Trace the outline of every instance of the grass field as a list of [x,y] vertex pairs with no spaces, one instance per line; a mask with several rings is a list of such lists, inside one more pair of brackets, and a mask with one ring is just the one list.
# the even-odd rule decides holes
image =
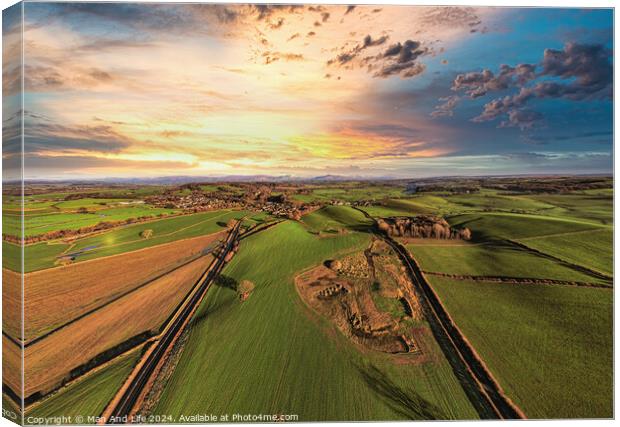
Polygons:
[[[87,417],[91,416],[96,417],[100,415],[129,374],[139,357],[139,351],[134,351],[115,360],[103,368],[67,386],[35,406],[30,410],[26,412],[26,417],[41,418],[63,416],[74,417],[78,416]],[[74,419],[73,423],[77,423]]]
[[408,244],[407,248],[425,271],[446,273],[460,275],[521,277],[597,283],[601,280],[581,272],[571,269],[552,260],[541,257],[509,243],[498,241],[480,245],[464,243],[452,245]]
[[591,269],[610,275],[613,273],[613,229],[605,228],[599,230],[561,234],[550,236],[521,239],[519,240],[527,246],[569,262],[585,266]]
[[24,334],[26,341],[30,340],[112,300],[181,265],[200,255],[205,249],[225,238],[225,231],[205,236],[179,241],[131,252],[41,271],[26,274],[24,278],[25,284],[25,317]]
[[[247,301],[241,304],[232,290],[225,287],[212,287],[192,324],[189,338],[180,361],[165,389],[155,413],[183,414],[202,413],[275,413],[298,414],[300,421],[323,420],[359,420],[476,418],[476,414],[449,367],[430,336],[427,344],[439,357],[430,363],[396,365],[386,353],[363,353],[326,321],[318,317],[305,306],[296,292],[293,281],[295,274],[335,256],[364,248],[369,243],[369,235],[353,232],[331,238],[318,238],[299,223],[286,222],[267,231],[255,235],[242,242],[240,252],[222,274],[236,281],[247,279],[256,282],[256,289]],[[335,218],[356,218],[349,208],[337,208],[338,212],[313,213],[318,217],[305,219],[310,225],[329,224]]]
[[533,286],[448,280],[431,277],[432,284],[454,320],[476,349],[507,393],[524,411],[529,418],[604,418],[613,416],[613,293],[608,289],[578,288],[548,285]]
[[452,226],[467,227],[472,230],[472,240],[477,241],[484,241],[502,239],[518,239],[586,230],[599,230],[601,226],[580,220],[536,215],[504,213],[474,213],[451,216],[447,219]]
[[[178,210],[158,208],[142,204],[133,204],[129,201],[121,199],[81,199],[55,203],[45,202],[39,202],[35,203],[36,208],[31,208],[27,203],[25,207],[24,230],[26,237],[38,235],[57,230],[76,230],[81,228],[95,225],[102,222],[122,221],[130,218],[153,217],[175,213]],[[18,209],[14,210],[5,210],[3,217],[3,234],[19,235],[21,217]],[[79,207],[88,209],[88,213],[78,212]]]
[[101,353],[146,331],[156,331],[181,302],[212,261],[213,257],[209,255],[192,262],[109,304],[25,348],[24,363],[28,368],[25,372],[25,393],[27,397],[37,391],[49,391],[54,389],[71,370],[87,362]]
[[[143,223],[119,227],[106,232],[77,240],[72,244],[59,241],[44,242],[25,246],[25,272],[30,272],[42,269],[54,267],[59,256],[65,253],[79,253],[75,262],[123,253],[174,241],[213,233],[225,229],[227,221],[232,218],[241,218],[249,213],[246,211],[220,210],[169,218]],[[3,241],[3,249],[5,266],[15,271],[19,270],[19,246]],[[153,237],[147,239],[141,238],[140,233],[147,229],[153,230]]]
[[367,218],[360,212],[354,209],[346,207],[331,206],[327,206],[309,215],[303,217],[303,223],[313,232],[337,233],[340,229],[353,230],[362,230],[371,226],[374,222]]

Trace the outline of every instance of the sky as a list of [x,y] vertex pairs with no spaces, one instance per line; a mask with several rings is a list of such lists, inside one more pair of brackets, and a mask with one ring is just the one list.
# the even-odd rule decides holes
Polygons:
[[[361,178],[411,178],[433,176],[524,174],[612,173],[613,14],[611,9],[586,9],[309,5],[245,5],[25,2],[22,28],[19,6],[3,11],[3,129],[5,170],[19,158],[21,117],[24,129],[24,175],[30,179],[61,179],[126,177],[258,175],[309,177],[333,175]],[[22,71],[24,79],[23,114],[20,99]],[[20,43],[24,42],[22,67]]]

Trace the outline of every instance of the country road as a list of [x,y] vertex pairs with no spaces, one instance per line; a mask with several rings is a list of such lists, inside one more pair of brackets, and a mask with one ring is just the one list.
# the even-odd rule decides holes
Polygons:
[[214,266],[209,271],[197,291],[191,296],[189,301],[172,321],[160,339],[155,343],[154,347],[131,380],[125,387],[120,397],[112,401],[102,416],[102,421],[108,424],[117,424],[126,423],[135,406],[159,365],[163,357],[176,341],[180,333],[188,323],[213,281],[218,275],[225,263],[226,256],[232,249],[239,235],[241,221],[239,221],[230,233]]

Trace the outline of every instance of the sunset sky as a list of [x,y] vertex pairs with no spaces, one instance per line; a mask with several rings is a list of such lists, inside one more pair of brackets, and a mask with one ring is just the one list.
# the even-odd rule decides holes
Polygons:
[[[298,6],[163,4],[24,3],[25,147],[26,177],[41,179],[120,177],[255,175],[398,177],[532,173],[609,173],[612,169],[612,10],[375,6]],[[19,111],[12,111],[19,94],[19,9],[4,12],[4,161],[18,144]]]

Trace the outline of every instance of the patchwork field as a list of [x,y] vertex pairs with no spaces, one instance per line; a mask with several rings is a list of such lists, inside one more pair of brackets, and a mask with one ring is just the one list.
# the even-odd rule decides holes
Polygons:
[[25,375],[25,392],[27,397],[37,391],[48,392],[55,388],[74,369],[88,362],[103,352],[144,333],[155,333],[185,297],[214,259],[208,254],[134,291],[53,333],[27,347],[24,356],[27,369]]
[[610,418],[613,414],[613,312],[613,292],[607,289],[581,288],[547,285],[530,286],[450,280],[429,276],[430,281],[456,323],[471,342],[510,397],[521,407],[530,418]]
[[[465,368],[471,361],[458,359],[456,347],[467,349],[469,345],[438,329],[441,322],[425,311],[418,294],[422,289],[397,255],[394,240],[406,246],[454,322],[509,398],[530,418],[610,418],[613,411],[613,179],[597,177],[481,177],[363,182],[211,182],[156,186],[32,184],[25,199],[26,237],[140,217],[147,219],[85,234],[47,234],[43,242],[25,245],[25,395],[36,402],[27,410],[29,416],[100,415],[138,360],[144,342],[158,334],[215,259],[211,251],[241,218],[241,238],[184,332],[182,348],[159,381],[144,413],[178,416],[196,414],[295,414],[299,421],[343,421],[475,419],[492,415]],[[20,248],[11,237],[3,239],[3,349],[4,401],[8,401],[7,389],[20,391],[20,347],[14,341],[21,336]],[[18,233],[21,202],[14,188],[3,196],[3,233]],[[490,380],[486,382],[492,394],[496,388]]]
[[352,228],[361,227],[366,223],[349,222],[358,215],[350,208],[332,208],[325,212],[316,212],[303,220],[313,227],[309,229],[298,223],[285,222],[269,230],[250,237],[242,242],[240,252],[222,274],[234,282],[246,279],[256,282],[256,289],[247,301],[240,303],[234,292],[227,287],[212,287],[193,322],[184,351],[154,413],[186,414],[207,412],[220,413],[279,413],[298,414],[301,421],[326,420],[436,419],[477,418],[476,414],[430,333],[421,335],[421,344],[433,358],[426,364],[396,364],[388,354],[362,352],[329,323],[316,316],[300,299],[293,282],[295,275],[330,258],[361,250],[369,244],[370,235],[360,232],[351,232],[331,238],[320,238],[315,235],[317,228],[331,227],[336,223]]
[[[25,325],[24,332],[25,340],[28,341],[112,301],[160,276],[193,260],[225,237],[225,231],[210,235],[182,240],[126,253],[92,260],[79,263],[31,273],[25,274]],[[55,309],[62,306],[62,310]]]
[[[164,219],[150,222],[119,227],[104,233],[97,234],[77,240],[72,243],[61,241],[54,241],[38,243],[25,246],[25,272],[29,272],[54,267],[61,256],[68,254],[73,254],[76,262],[119,254],[174,241],[214,233],[225,229],[227,221],[232,218],[240,218],[246,215],[248,211],[221,210]],[[3,241],[3,251],[7,268],[14,270],[19,270],[19,246]],[[152,237],[147,239],[141,237],[140,233],[147,229],[152,231]]]

